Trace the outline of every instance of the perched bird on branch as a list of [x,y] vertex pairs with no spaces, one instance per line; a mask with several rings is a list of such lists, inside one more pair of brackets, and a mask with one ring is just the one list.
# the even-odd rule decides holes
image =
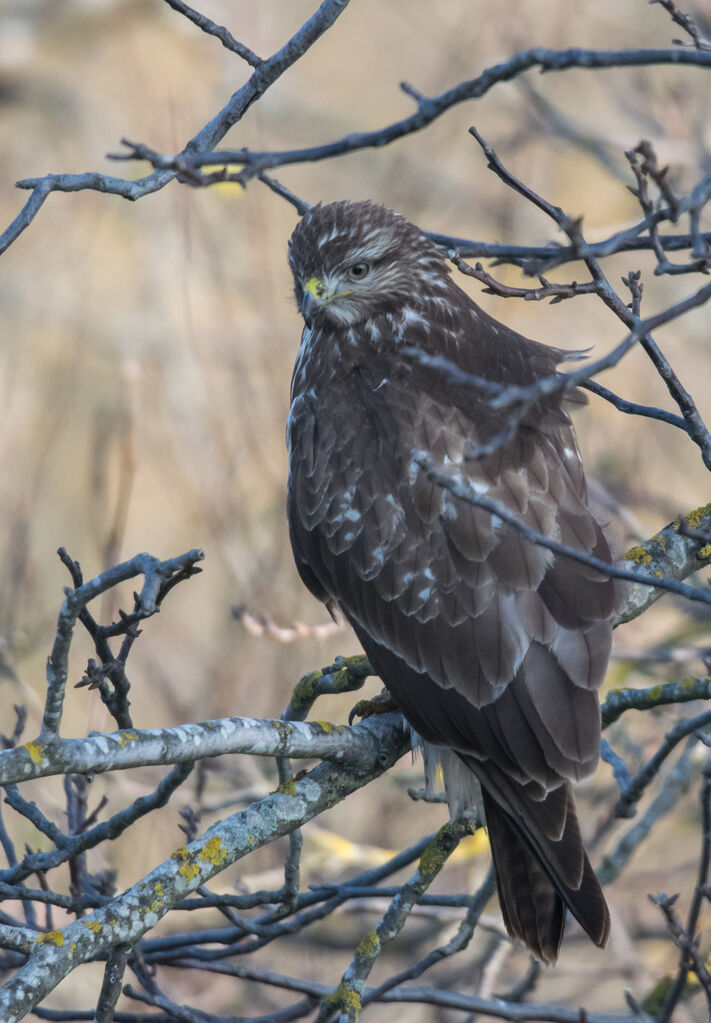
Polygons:
[[[529,385],[554,374],[567,352],[530,341],[488,316],[453,282],[444,252],[405,218],[371,202],[343,202],[314,206],[297,225],[288,247],[297,303],[306,323],[293,375],[288,433],[290,459],[288,510],[291,540],[299,573],[312,594],[348,619],[399,709],[422,739],[438,749],[451,811],[483,809],[495,865],[501,909],[508,930],[543,961],[556,961],[568,908],[597,946],[604,946],[610,929],[608,909],[582,843],[571,784],[594,771],[599,753],[600,719],[597,695],[609,659],[615,592],[612,580],[580,562],[527,539],[506,520],[476,504],[476,498],[494,500],[521,523],[576,550],[610,561],[608,545],[588,505],[583,466],[566,405],[581,401],[577,392],[539,398],[509,432],[511,408],[497,408],[485,391],[412,357],[414,353],[443,357],[463,371],[498,384]],[[458,493],[432,482],[422,456],[459,485]],[[469,457],[497,436],[505,441],[485,457]]]

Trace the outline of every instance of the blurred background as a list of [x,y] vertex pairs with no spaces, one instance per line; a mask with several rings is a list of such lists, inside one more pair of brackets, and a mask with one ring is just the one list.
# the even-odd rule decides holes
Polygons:
[[[226,715],[278,716],[300,675],[358,649],[352,633],[324,628],[283,644],[253,623],[328,625],[328,615],[305,591],[292,564],[285,521],[285,426],[291,370],[301,331],[285,254],[296,211],[256,181],[245,191],[225,184],[200,191],[175,183],[135,204],[91,191],[51,195],[34,222],[2,257],[0,379],[3,425],[0,435],[0,731],[12,732],[14,703],[29,705],[28,737],[37,733],[47,659],[67,574],[54,553],[63,544],[89,576],[144,549],[164,559],[196,546],[206,551],[203,574],[177,588],[138,641],[128,666],[135,726],[156,727]],[[381,150],[278,170],[276,176],[308,202],[368,197],[399,210],[425,229],[483,240],[536,244],[552,239],[550,222],[493,176],[467,130],[474,123],[514,173],[570,214],[583,214],[588,240],[602,238],[639,218],[624,153],[647,137],[682,192],[711,168],[708,76],[698,69],[660,68],[533,74],[453,109],[425,131]],[[158,0],[5,0],[0,9],[0,224],[7,225],[26,201],[15,180],[59,171],[143,175],[147,165],[108,162],[123,137],[176,153],[248,78],[248,67]],[[227,136],[224,144],[260,150],[300,147],[383,126],[413,110],[400,80],[432,96],[529,46],[606,48],[665,47],[681,33],[661,7],[638,0],[447,0],[353,0],[342,18]],[[645,892],[664,887],[689,893],[699,851],[695,791],[659,827],[609,894],[617,924],[608,951],[592,954],[573,931],[558,968],[540,987],[541,996],[622,1010],[624,986],[642,997],[676,958]],[[594,397],[576,420],[585,461],[622,548],[709,499],[708,477],[692,442],[670,426],[625,416]],[[406,785],[420,783],[419,766],[408,763],[305,829],[305,883],[342,876],[418,839],[444,821],[444,808],[409,801]],[[641,620],[619,630],[610,683],[642,685],[705,672],[697,650],[710,642],[708,616],[665,599]],[[624,336],[620,323],[593,297],[547,306],[494,298],[464,277],[459,282],[492,314],[535,340],[601,354]],[[315,0],[202,0],[198,7],[263,57],[277,49],[316,8]],[[182,843],[177,809],[196,794],[186,786],[167,807],[101,853],[126,887]],[[311,943],[282,947],[279,967],[335,984],[361,934],[378,918],[361,910],[340,916],[340,931],[314,932]],[[711,416],[708,306],[659,332],[658,341],[707,417]],[[276,784],[273,764],[243,757],[208,764],[202,823]],[[172,976],[172,996],[211,1011],[268,1011],[270,995],[232,980]],[[691,278],[655,278],[650,255],[609,259],[604,266],[614,285],[631,269],[642,269],[648,316],[698,287]],[[670,407],[664,387],[641,350],[601,381],[631,400]],[[279,884],[281,844],[220,875],[215,886]],[[96,692],[69,690],[64,735],[110,726]],[[107,793],[113,810],[154,785],[161,772],[145,769],[95,781],[94,800]],[[634,764],[675,717],[674,710],[625,722],[624,751]],[[581,796],[588,835],[608,813],[615,783],[606,764]],[[482,876],[488,857],[475,843],[439,882],[449,891],[467,889]],[[56,991],[48,1005],[94,1005],[100,970],[89,967]],[[434,941],[428,921],[387,954],[389,971],[409,960],[418,941]],[[477,984],[464,956],[440,976],[465,991]],[[61,816],[61,783],[43,782],[31,796]],[[354,698],[323,700],[316,717],[344,720]],[[93,650],[77,632],[71,681],[78,681]],[[496,990],[524,972],[525,955],[512,951]],[[667,664],[641,655],[659,645],[688,650]],[[628,825],[617,823],[594,854],[596,862]],[[25,823],[17,838],[39,848],[44,840]],[[108,622],[119,606],[113,596],[94,612]],[[371,1010],[374,1019],[402,1018],[394,1006]],[[499,267],[498,279],[521,284],[519,271]],[[412,1006],[412,1020],[450,1018]],[[162,923],[163,931],[189,925],[176,914]],[[550,277],[586,279],[577,266]],[[247,622],[234,620],[233,605],[248,609]],[[436,937],[454,924],[440,919]],[[130,607],[131,586],[119,601]]]

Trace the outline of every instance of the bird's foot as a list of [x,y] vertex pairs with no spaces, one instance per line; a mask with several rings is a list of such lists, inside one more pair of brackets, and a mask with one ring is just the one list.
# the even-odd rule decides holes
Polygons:
[[381,693],[368,700],[364,699],[357,702],[350,711],[348,719],[349,725],[352,725],[355,718],[358,717],[362,719],[378,714],[387,713],[398,709],[396,705],[393,701],[387,689],[383,689]]

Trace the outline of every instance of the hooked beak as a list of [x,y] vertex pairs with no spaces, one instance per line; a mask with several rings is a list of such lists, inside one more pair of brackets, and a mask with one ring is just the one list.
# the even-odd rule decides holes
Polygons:
[[313,276],[303,285],[303,293],[301,301],[300,310],[307,326],[311,326],[311,322],[315,313],[321,308],[326,299],[325,288],[323,282],[320,278]]

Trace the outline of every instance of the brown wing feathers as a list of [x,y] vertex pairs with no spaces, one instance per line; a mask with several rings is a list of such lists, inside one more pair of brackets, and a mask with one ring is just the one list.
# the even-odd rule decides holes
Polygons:
[[[337,602],[353,625],[371,661],[410,723],[428,742],[455,750],[481,783],[503,915],[508,929],[546,962],[557,957],[568,907],[596,944],[605,944],[609,927],[608,909],[583,849],[570,782],[590,774],[597,762],[600,724],[596,693],[609,657],[614,591],[611,581],[577,562],[532,544],[496,517],[432,484],[412,463],[412,451],[425,450],[439,465],[538,530],[577,549],[609,557],[603,534],[589,511],[579,453],[568,415],[558,400],[547,399],[530,411],[511,443],[486,459],[467,459],[470,448],[499,432],[506,418],[475,390],[455,385],[401,355],[401,342],[446,356],[468,371],[504,383],[529,383],[552,372],[562,353],[530,342],[487,317],[451,281],[440,257],[420,232],[397,216],[367,204],[337,204],[310,212],[295,231],[290,250],[298,298],[308,275],[321,274],[327,299],[305,334],[294,377],[290,423],[289,521],[296,560],[305,582],[319,598]],[[337,290],[351,250],[366,262],[369,243],[380,255],[364,288]]]

